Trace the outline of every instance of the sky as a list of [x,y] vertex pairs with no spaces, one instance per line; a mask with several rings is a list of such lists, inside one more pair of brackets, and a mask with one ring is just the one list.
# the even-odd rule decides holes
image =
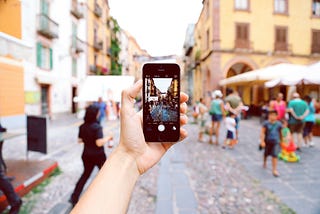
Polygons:
[[110,10],[111,15],[117,20],[121,28],[128,31],[136,40],[142,49],[145,49],[152,56],[164,56],[173,54],[180,55],[182,54],[183,44],[185,39],[186,31],[188,24],[197,22],[202,8],[202,0],[109,0]]
[[153,78],[155,85],[162,93],[166,93],[168,89],[170,86],[172,79],[173,78]]

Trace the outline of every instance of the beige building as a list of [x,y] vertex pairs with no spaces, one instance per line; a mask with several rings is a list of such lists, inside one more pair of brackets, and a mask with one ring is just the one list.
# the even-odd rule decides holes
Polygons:
[[194,45],[190,48],[186,50],[186,57],[192,60],[191,66],[193,73],[194,100],[198,100],[202,96],[215,89],[220,88],[232,87],[238,90],[247,105],[257,105],[264,99],[268,98],[262,85],[253,84],[239,85],[241,84],[219,86],[219,80],[252,70],[283,62],[298,64],[310,64],[320,60],[320,2],[316,0],[305,1],[302,5],[300,0],[263,0],[259,1],[247,0],[203,0],[203,9],[195,26],[194,33]]
[[88,0],[86,4],[87,8],[87,43],[88,52],[88,74],[97,75],[105,75],[110,72],[111,64],[110,51],[111,41],[110,18],[110,10],[108,0]]

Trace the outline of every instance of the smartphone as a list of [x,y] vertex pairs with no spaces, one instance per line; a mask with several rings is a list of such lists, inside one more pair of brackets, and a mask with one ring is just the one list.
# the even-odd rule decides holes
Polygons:
[[145,140],[148,142],[175,142],[179,140],[180,134],[180,69],[179,65],[172,63],[145,63],[142,69],[143,89],[143,129]]

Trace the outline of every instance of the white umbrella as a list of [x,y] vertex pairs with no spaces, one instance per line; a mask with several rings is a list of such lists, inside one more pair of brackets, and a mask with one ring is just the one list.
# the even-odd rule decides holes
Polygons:
[[320,84],[320,61],[316,63],[309,66],[308,65],[308,70],[309,70],[306,74],[303,81],[305,85],[306,84]]

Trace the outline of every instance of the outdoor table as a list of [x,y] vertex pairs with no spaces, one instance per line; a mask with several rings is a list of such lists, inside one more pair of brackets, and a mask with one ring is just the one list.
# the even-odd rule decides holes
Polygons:
[[13,133],[7,132],[4,132],[0,133],[0,170],[3,166],[4,172],[7,172],[7,167],[3,158],[2,151],[2,149],[4,141],[9,139],[24,135],[24,133]]

